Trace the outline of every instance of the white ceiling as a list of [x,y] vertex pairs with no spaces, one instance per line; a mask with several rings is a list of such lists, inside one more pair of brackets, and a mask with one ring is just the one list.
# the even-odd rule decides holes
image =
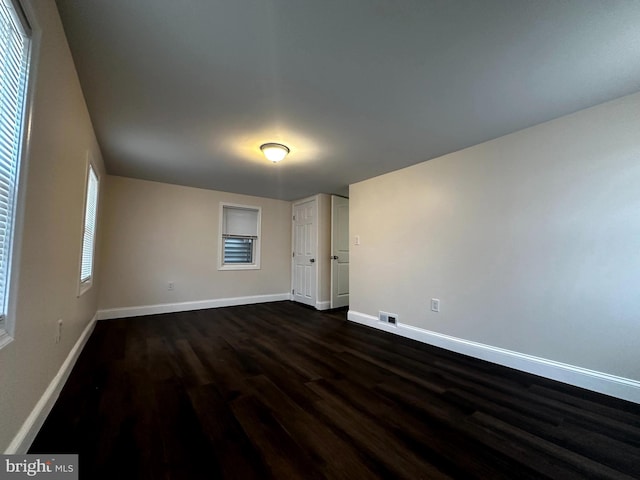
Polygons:
[[[99,0],[56,0],[109,174],[290,200],[321,192],[347,194],[348,184],[423,161],[640,90],[640,0]],[[292,153],[280,164],[267,163],[258,148],[260,144],[275,141],[288,145]]]

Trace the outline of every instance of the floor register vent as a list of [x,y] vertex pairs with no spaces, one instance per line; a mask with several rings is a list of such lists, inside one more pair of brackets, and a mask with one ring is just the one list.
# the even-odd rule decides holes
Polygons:
[[380,311],[379,312],[379,320],[380,322],[390,324],[396,326],[397,324],[398,315],[397,314]]

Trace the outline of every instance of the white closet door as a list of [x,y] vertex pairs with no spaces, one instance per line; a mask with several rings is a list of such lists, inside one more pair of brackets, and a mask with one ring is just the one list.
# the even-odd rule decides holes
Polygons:
[[293,295],[294,301],[316,307],[316,299],[317,265],[316,259],[317,253],[317,205],[316,198],[302,203],[294,204],[293,215]]

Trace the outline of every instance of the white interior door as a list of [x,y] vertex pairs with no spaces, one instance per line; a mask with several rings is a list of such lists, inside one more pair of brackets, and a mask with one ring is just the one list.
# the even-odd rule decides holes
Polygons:
[[316,307],[316,279],[317,265],[316,259],[317,247],[317,205],[316,198],[302,203],[294,204],[293,211],[293,270],[292,274],[293,284],[293,300],[299,302]]
[[349,199],[332,195],[331,200],[332,219],[331,226],[331,308],[338,308],[349,304]]

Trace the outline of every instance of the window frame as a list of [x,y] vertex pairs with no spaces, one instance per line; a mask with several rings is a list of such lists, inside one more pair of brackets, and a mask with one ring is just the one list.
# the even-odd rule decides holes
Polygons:
[[[261,223],[262,207],[260,206],[239,204],[222,201],[219,206],[218,253],[218,270],[223,271],[250,270],[257,270],[261,269]],[[253,263],[224,263],[224,250],[225,244],[224,240],[225,208],[234,209],[232,208],[254,211],[257,213],[257,226],[256,230],[257,234],[253,242]],[[232,236],[232,238],[243,238],[239,236]]]
[[0,349],[12,342],[15,336],[16,305],[17,301],[21,259],[25,203],[25,194],[31,143],[31,128],[33,115],[34,91],[37,80],[37,61],[40,49],[41,31],[29,3],[16,0],[7,0],[2,3],[8,4],[12,14],[20,24],[23,32],[29,43],[24,59],[26,66],[26,79],[22,104],[22,118],[20,129],[14,189],[14,204],[8,260],[4,303],[0,309],[4,311],[4,317],[0,322]]
[[[82,220],[80,240],[80,253],[78,269],[78,292],[77,296],[80,297],[92,287],[95,275],[96,251],[99,210],[100,186],[101,181],[99,169],[97,167],[92,154],[88,149],[86,156],[85,179],[84,183],[83,198],[84,199],[82,213],[83,215]],[[95,220],[94,221],[94,232],[92,245],[91,268],[91,274],[87,280],[82,281],[82,262],[84,250],[84,239],[86,227],[86,221],[88,201],[90,173],[92,170],[96,178]]]

